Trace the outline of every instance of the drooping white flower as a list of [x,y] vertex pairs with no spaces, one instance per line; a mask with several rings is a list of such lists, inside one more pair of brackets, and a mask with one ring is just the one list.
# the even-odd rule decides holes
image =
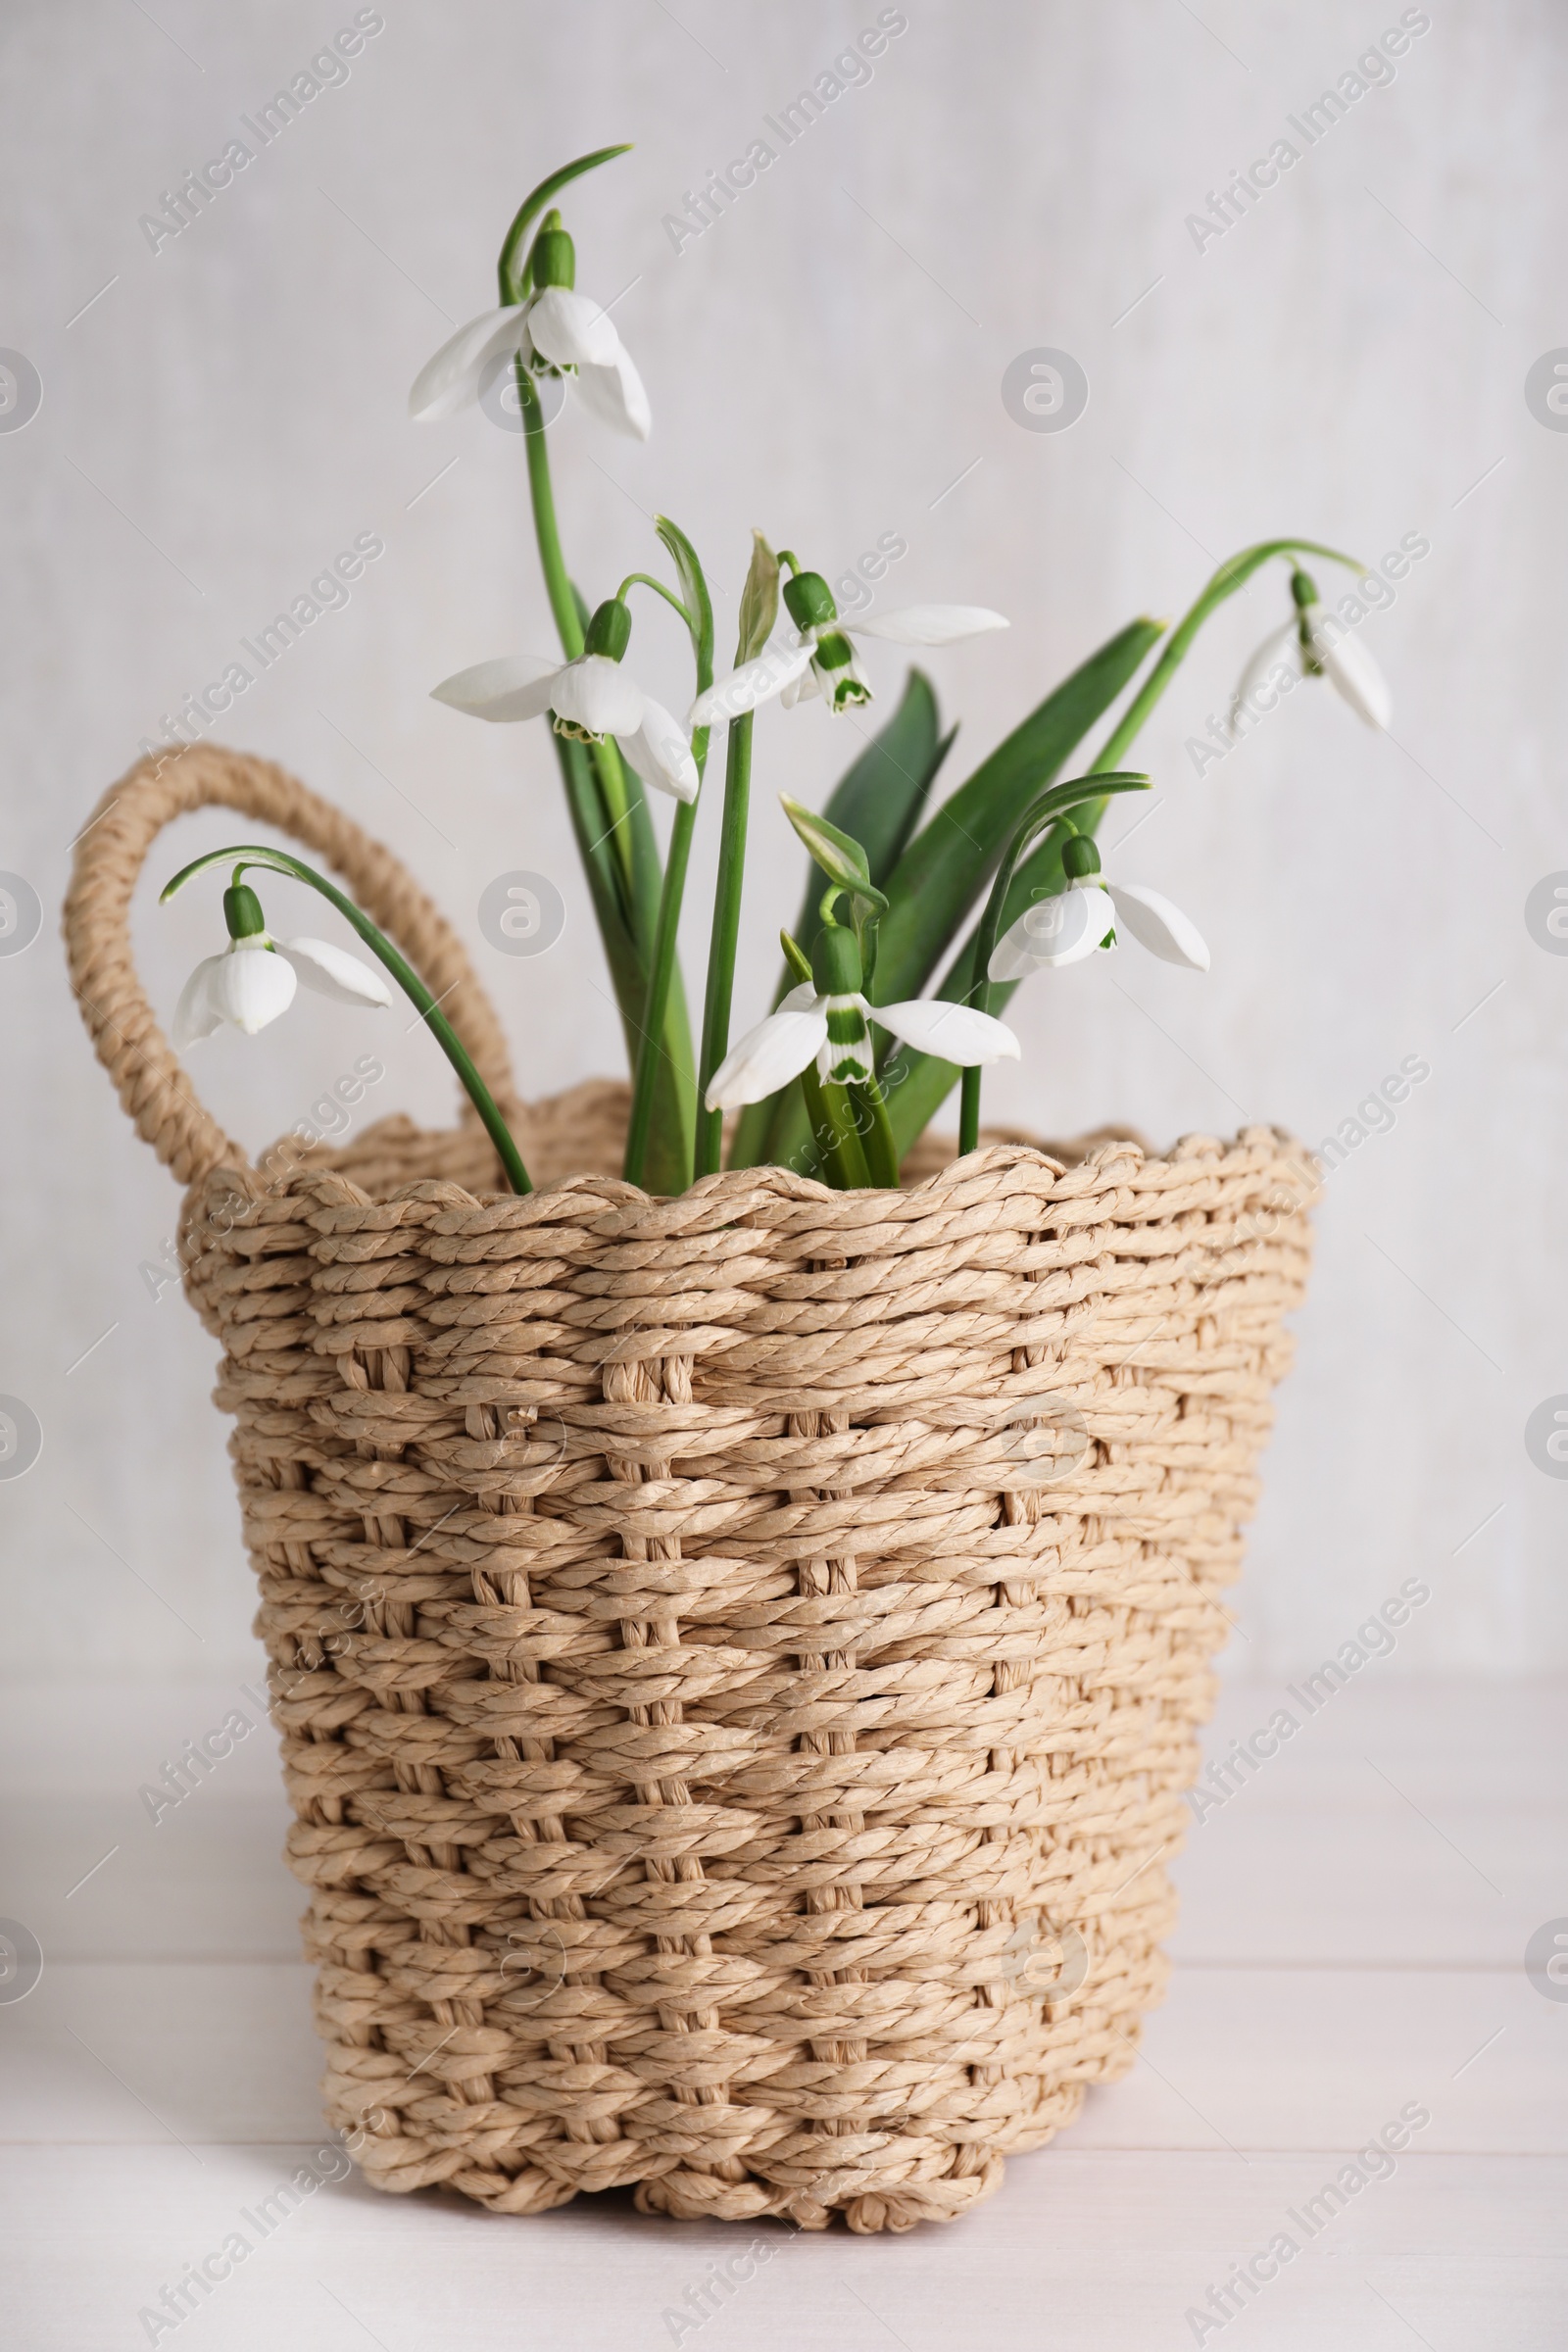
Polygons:
[[[1340,615],[1321,604],[1307,575],[1298,572],[1293,580],[1298,606],[1297,615],[1269,634],[1248,662],[1231,702],[1230,717],[1233,728],[1245,710],[1273,707],[1253,704],[1252,698],[1282,661],[1294,677],[1322,674],[1365,724],[1386,731],[1392,718],[1392,693],[1372,655]],[[1290,686],[1293,677],[1288,674],[1280,684]]]
[[569,239],[551,214],[536,242],[533,257],[534,289],[524,301],[488,312],[461,328],[431,359],[417,376],[410,394],[410,415],[416,421],[441,420],[477,400],[487,369],[498,360],[516,353],[533,375],[555,370],[575,381],[585,405],[606,425],[632,438],[648,439],[652,416],[643,383],[606,310],[573,287],[574,257]]
[[[670,712],[642,690],[613,655],[590,650],[564,664],[522,655],[485,662],[448,677],[433,690],[433,698],[493,723],[524,720],[552,712],[557,733],[592,743],[613,736],[639,776],[656,788],[688,803],[696,797],[700,779],[687,735]],[[586,642],[594,646],[597,612]]]
[[1082,959],[1097,950],[1115,929],[1116,911],[1106,892],[1097,885],[1077,884],[1033,903],[997,943],[987,968],[991,981],[1011,982],[1038,968],[1059,968]]
[[798,572],[782,588],[783,601],[799,631],[794,644],[775,644],[702,694],[691,709],[690,721],[694,728],[733,719],[778,696],[786,708],[819,694],[836,712],[868,701],[871,694],[849,640],[858,636],[919,647],[942,646],[1010,625],[1004,615],[983,607],[920,604],[851,624],[840,619],[828,583],[817,573]]
[[1388,684],[1368,649],[1358,637],[1349,634],[1340,617],[1318,604],[1307,608],[1303,619],[1311,644],[1311,653],[1323,674],[1365,724],[1386,731],[1392,718],[1392,697]]
[[275,942],[267,931],[259,898],[250,886],[237,879],[224,894],[224,912],[229,934],[226,950],[200,962],[180,993],[172,1027],[174,1047],[184,1049],[227,1023],[253,1036],[287,1009],[301,981],[314,991],[341,1001],[385,1007],[393,1001],[381,973],[330,943],[312,938]]
[[182,990],[172,1021],[172,1043],[180,1051],[208,1036],[225,1022],[253,1036],[289,1007],[298,986],[295,966],[274,953],[266,933],[231,941],[223,952],[199,962]]
[[917,1050],[964,1066],[986,1065],[1020,1054],[1017,1039],[1005,1024],[969,1006],[941,1000],[916,1000],[872,1007],[861,994],[823,995],[808,980],[788,993],[778,1009],[747,1033],[732,1049],[712,1078],[706,1097],[708,1109],[732,1109],[764,1100],[815,1061],[822,1083],[852,1084],[869,1080],[875,1069],[868,1025],[872,1020]]
[[172,1023],[172,1044],[181,1051],[227,1023],[252,1036],[286,1011],[301,981],[316,992],[340,1001],[384,1007],[392,1003],[390,992],[378,973],[329,943],[308,939],[274,943],[265,932],[229,941],[227,949],[200,962],[181,991]]
[[1086,836],[1073,835],[1063,847],[1069,884],[1062,892],[1034,902],[998,942],[988,965],[988,978],[998,982],[1016,981],[1038,968],[1058,968],[1077,962],[1102,947],[1115,947],[1120,929],[1160,959],[1202,972],[1209,968],[1209,951],[1194,923],[1163,895],[1143,886],[1107,882],[1100,871],[1098,854]]

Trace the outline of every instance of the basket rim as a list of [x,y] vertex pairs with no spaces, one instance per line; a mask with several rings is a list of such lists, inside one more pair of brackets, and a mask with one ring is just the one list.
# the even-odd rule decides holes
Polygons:
[[[553,1179],[520,1196],[501,1189],[476,1191],[452,1178],[410,1177],[376,1193],[366,1189],[351,1171],[379,1138],[445,1137],[458,1129],[421,1127],[403,1112],[392,1112],[335,1151],[309,1146],[284,1175],[269,1181],[265,1164],[299,1139],[288,1133],[250,1161],[220,1161],[190,1183],[186,1200],[193,1205],[220,1185],[253,1200],[314,1199],[352,1222],[355,1213],[426,1203],[496,1230],[532,1225],[595,1196],[616,1222],[666,1233],[734,1223],[767,1200],[831,1213],[831,1223],[844,1230],[910,1221],[1010,1168],[1048,1179],[1043,1198],[1056,1203],[1103,1190],[1106,1173],[1124,1161],[1131,1192],[1159,1196],[1205,1174],[1264,1173],[1284,1162],[1304,1179],[1293,1208],[1310,1207],[1323,1183],[1311,1152],[1288,1128],[1252,1122],[1226,1139],[1199,1129],[1185,1132],[1162,1153],[1137,1139],[1095,1130],[1093,1148],[1072,1160],[1055,1156],[1049,1145],[1014,1129],[983,1131],[981,1147],[901,1186],[841,1192],[790,1168],[771,1163],[705,1175],[679,1195],[654,1195],[618,1176],[583,1169]],[[588,1079],[536,1106],[555,1108],[583,1094],[622,1082]]]

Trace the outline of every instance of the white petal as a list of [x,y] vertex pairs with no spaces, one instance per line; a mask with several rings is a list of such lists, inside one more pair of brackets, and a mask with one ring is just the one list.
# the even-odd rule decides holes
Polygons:
[[221,1024],[222,1014],[211,1005],[209,983],[214,970],[226,959],[220,953],[199,963],[184,986],[176,1006],[172,1026],[172,1041],[176,1050],[182,1050],[208,1036]]
[[556,676],[550,703],[558,717],[594,735],[634,733],[642,723],[646,698],[622,665],[604,654],[585,655],[565,665]]
[[811,671],[821,696],[835,713],[863,705],[874,698],[858,662],[852,654],[850,661],[830,667],[813,658]]
[[[817,1073],[821,1084],[837,1083],[841,1085],[869,1082],[875,1074],[875,1055],[869,1025],[873,1010],[859,991],[824,999],[827,1028],[816,1056]],[[848,1038],[833,1037],[835,1016],[853,1015],[858,1034]],[[848,1025],[841,1016],[838,1026]]]
[[761,1101],[804,1070],[812,1061],[827,1034],[826,1010],[813,989],[808,1004],[780,1008],[746,1034],[730,1052],[710,1082],[706,1099],[709,1109],[730,1109]]
[[686,735],[671,713],[646,695],[642,699],[642,723],[636,732],[618,737],[628,760],[645,782],[687,803],[696,799],[701,779]]
[[808,642],[792,649],[781,645],[770,649],[698,696],[689,714],[690,725],[696,728],[735,718],[778,695],[793,680],[799,678],[811,662],[814,647]]
[[1207,946],[1192,921],[1164,896],[1145,887],[1107,883],[1104,887],[1113,904],[1119,929],[1128,932],[1144,948],[1161,959],[1199,971],[1207,971],[1211,959]]
[[780,1011],[791,1011],[815,1006],[818,1002],[818,994],[812,980],[799,984],[785,995],[776,1009]]
[[1387,729],[1392,716],[1392,699],[1388,685],[1369,652],[1357,637],[1343,629],[1332,643],[1325,623],[1333,617],[1318,608],[1308,610],[1313,650],[1329,681],[1362,720],[1374,728]]
[[299,981],[314,991],[334,1000],[385,1007],[394,1002],[387,981],[380,972],[334,944],[311,938],[275,942],[276,952],[290,962]]
[[650,437],[652,418],[648,397],[636,368],[622,346],[612,366],[601,367],[585,364],[579,366],[576,381],[583,403],[602,423],[629,437],[645,441]]
[[875,1076],[875,1060],[868,1030],[864,1038],[858,1041],[837,1042],[825,1037],[817,1053],[816,1065],[819,1082],[824,1086],[833,1083],[844,1085],[868,1083]]
[[209,1002],[222,1019],[252,1036],[286,1010],[295,996],[297,982],[294,967],[271,949],[238,941],[220,959],[208,982]]
[[601,306],[580,292],[553,285],[540,291],[527,307],[527,330],[535,349],[547,360],[558,366],[609,368],[614,365],[622,347],[614,324]]
[[807,700],[820,697],[822,693],[821,671],[813,660],[798,676],[791,678],[781,691],[779,699],[782,708],[790,709]]
[[563,664],[528,656],[500,658],[475,664],[448,677],[432,690],[432,697],[461,710],[495,722],[520,720],[540,715],[552,707],[555,683]]
[[521,348],[527,337],[527,305],[514,305],[485,314],[463,327],[444,345],[418,374],[409,396],[410,416],[418,422],[448,417],[476,400],[480,376],[496,355]]
[[[1235,724],[1243,707],[1271,670],[1282,650],[1293,641],[1298,645],[1298,623],[1293,619],[1269,634],[1249,661],[1233,695],[1230,711],[1231,724]],[[1299,667],[1298,649],[1295,666]]]
[[973,1007],[941,1000],[917,1000],[871,1007],[871,1017],[908,1046],[961,1066],[987,1065],[1003,1058],[1018,1058],[1020,1051],[1015,1035],[1004,1023]]
[[936,647],[1010,626],[1008,619],[990,609],[956,605],[918,605],[897,610],[854,623],[840,621],[839,626],[851,635],[885,639],[898,644]]
[[1075,887],[1033,903],[996,945],[987,976],[994,981],[1014,981],[1035,968],[1064,966],[1093,954],[1115,925],[1115,908],[1106,892],[1098,885]]

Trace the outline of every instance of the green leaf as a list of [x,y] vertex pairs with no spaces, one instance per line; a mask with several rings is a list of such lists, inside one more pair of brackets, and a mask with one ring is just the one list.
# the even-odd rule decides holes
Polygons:
[[813,977],[810,959],[803,951],[795,939],[787,932],[780,931],[780,944],[788,969],[788,978],[797,986],[810,983]]
[[760,653],[772,631],[776,619],[779,600],[779,563],[760,531],[753,529],[754,549],[740,603],[736,664],[737,668]]
[[674,563],[681,596],[688,612],[699,692],[712,681],[713,620],[710,597],[702,566],[690,540],[667,516],[655,515],[655,530]]
[[1019,818],[1035,794],[1056,773],[1072,749],[1120,693],[1162,632],[1164,623],[1144,617],[1130,624],[1086,661],[997,748],[968,781],[945,803],[905,851],[886,885],[891,906],[881,925],[873,1002],[888,1003],[914,997],[922,990],[967,911],[987,884]]
[[509,306],[524,300],[529,289],[527,261],[523,251],[529,227],[560,190],[581,175],[630,150],[630,142],[591,152],[559,169],[540,183],[528,196],[513,220],[497,261],[501,305]]
[[861,844],[822,815],[809,810],[784,794],[778,796],[789,821],[818,867],[831,882],[878,909],[885,909],[887,901],[871,882],[867,854]]
[[[899,707],[843,775],[826,805],[824,816],[864,846],[870,880],[881,888],[897,862],[920,815],[931,785],[957,731],[939,738],[939,713],[934,690],[923,672],[911,667]],[[808,884],[796,935],[808,951],[817,926],[817,892]]]

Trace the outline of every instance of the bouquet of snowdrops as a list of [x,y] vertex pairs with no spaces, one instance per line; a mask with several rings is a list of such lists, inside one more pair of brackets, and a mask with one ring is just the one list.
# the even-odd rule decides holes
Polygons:
[[[788,1164],[841,1189],[897,1185],[902,1158],[961,1077],[960,1150],[977,1146],[982,1068],[1020,1050],[999,1013],[1025,976],[1113,948],[1122,934],[1168,961],[1206,970],[1209,953],[1194,925],[1157,891],[1102,873],[1094,834],[1110,798],[1151,788],[1124,760],[1206,616],[1274,558],[1290,565],[1293,612],[1247,668],[1236,702],[1250,704],[1265,679],[1325,676],[1369,724],[1387,724],[1388,696],[1367,654],[1324,605],[1298,560],[1310,554],[1359,569],[1352,558],[1306,540],[1269,540],[1222,564],[1175,629],[1143,617],[1122,628],[1040,703],[950,798],[930,807],[949,746],[929,681],[912,668],[897,710],[855,759],[820,815],[780,796],[813,867],[770,1011],[732,1043],[734,969],[745,879],[755,711],[770,700],[851,713],[872,699],[854,653],[857,635],[928,649],[1009,625],[984,606],[925,603],[854,622],[841,615],[824,576],[757,531],[740,608],[734,669],[714,679],[714,613],[699,553],[669,517],[654,524],[671,578],[635,570],[591,607],[572,580],[558,525],[545,425],[563,397],[573,393],[597,427],[646,439],[652,419],[643,383],[607,310],[576,286],[575,247],[553,201],[577,177],[627,151],[613,146],[563,166],[529,195],[499,253],[500,306],[460,330],[424,368],[410,394],[415,418],[443,417],[477,400],[499,368],[514,369],[539,558],[562,652],[482,662],[434,687],[441,702],[492,722],[547,718],[626,1039],[633,1079],[624,1176],[667,1194],[721,1168],[729,1111],[728,1165]],[[244,843],[195,860],[166,886],[166,900],[203,869],[233,863],[224,903],[229,944],[194,972],[175,1012],[174,1043],[184,1049],[225,1020],[253,1034],[288,1006],[298,983],[370,1005],[393,1001],[382,974],[326,941],[273,939],[246,870],[269,869],[308,884],[335,905],[427,1023],[476,1105],[514,1192],[531,1188],[515,1140],[430,990],[355,904],[295,857]],[[712,731],[726,730],[717,873],[696,1053],[675,942]],[[683,722],[642,691],[627,663],[634,590],[664,598],[690,631],[695,696]],[[1081,774],[1054,781],[1086,735],[1131,686],[1131,699]],[[678,804],[662,860],[645,800],[650,787]]]

